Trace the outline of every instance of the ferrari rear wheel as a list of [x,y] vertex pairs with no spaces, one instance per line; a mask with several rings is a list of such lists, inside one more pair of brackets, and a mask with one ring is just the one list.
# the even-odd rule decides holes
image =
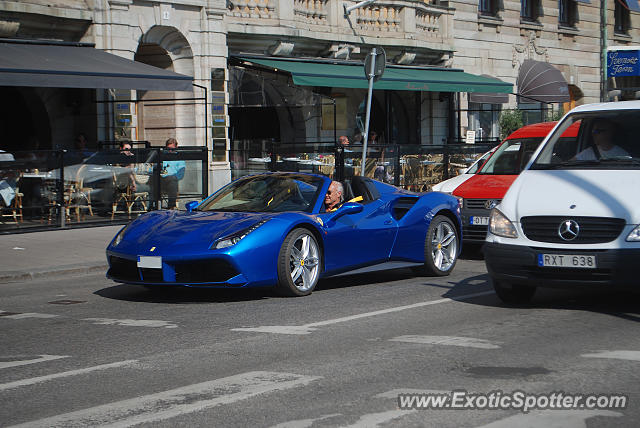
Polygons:
[[311,232],[306,229],[298,228],[290,232],[285,239],[280,250],[278,261],[278,280],[277,289],[280,294],[287,296],[303,296],[311,294],[318,281],[319,277],[321,263],[319,246],[315,238]]
[[458,255],[458,248],[460,240],[457,229],[451,220],[445,216],[439,215],[432,220],[426,236],[425,245],[425,263],[423,268],[417,270],[417,273],[435,276],[446,276],[450,274],[456,264]]

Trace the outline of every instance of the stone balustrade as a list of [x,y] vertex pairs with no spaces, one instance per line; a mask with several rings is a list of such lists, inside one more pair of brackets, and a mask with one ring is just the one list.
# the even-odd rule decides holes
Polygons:
[[259,26],[278,27],[314,32],[325,35],[364,36],[383,38],[390,40],[396,39],[421,40],[437,43],[450,43],[452,39],[452,29],[453,9],[435,5],[426,1],[414,0],[382,0],[352,11],[349,17],[345,17],[343,5],[355,5],[357,1],[333,0],[227,0],[227,22],[231,24],[240,24],[253,27],[252,33],[260,33]]

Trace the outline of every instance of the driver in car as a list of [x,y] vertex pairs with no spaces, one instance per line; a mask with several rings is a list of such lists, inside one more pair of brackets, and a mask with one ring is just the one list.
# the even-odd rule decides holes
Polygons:
[[[344,196],[343,198],[344,190],[343,185],[337,181],[332,181],[325,196],[324,202],[325,206],[325,212],[332,212],[338,209],[344,202]],[[363,196],[358,196],[351,199],[346,202],[359,202],[363,200]]]

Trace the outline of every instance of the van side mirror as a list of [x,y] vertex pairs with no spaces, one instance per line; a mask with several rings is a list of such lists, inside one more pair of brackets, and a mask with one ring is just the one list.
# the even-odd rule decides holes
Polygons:
[[186,202],[185,207],[187,212],[192,212],[199,204],[199,202],[197,201],[191,201],[187,203]]

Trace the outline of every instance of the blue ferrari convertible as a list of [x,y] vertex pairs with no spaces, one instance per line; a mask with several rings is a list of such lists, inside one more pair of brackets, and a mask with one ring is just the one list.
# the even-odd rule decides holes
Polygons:
[[188,202],[186,211],[157,211],[144,214],[119,231],[107,248],[109,268],[107,276],[117,282],[157,287],[165,285],[178,285],[194,287],[244,287],[275,286],[282,295],[299,296],[311,294],[320,278],[356,271],[364,268],[373,269],[412,265],[417,273],[441,276],[448,275],[456,264],[461,242],[461,224],[458,200],[452,196],[436,192],[416,194],[364,177],[353,177],[343,183],[343,204],[335,211],[327,212],[324,207],[324,198],[331,183],[331,179],[320,175],[297,173],[266,173],[241,178],[227,185],[201,202]]

